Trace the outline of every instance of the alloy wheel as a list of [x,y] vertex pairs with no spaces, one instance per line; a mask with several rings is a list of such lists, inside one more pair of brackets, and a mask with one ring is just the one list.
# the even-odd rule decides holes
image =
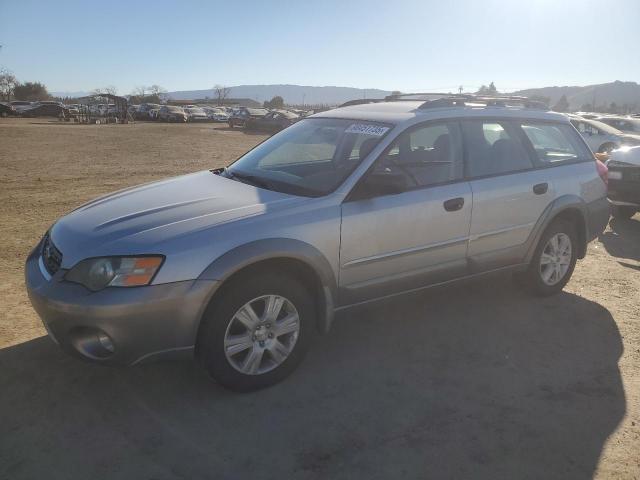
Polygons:
[[289,356],[293,350],[297,341],[300,329],[300,322],[299,315],[293,303],[284,297],[277,295],[265,295],[253,299],[243,305],[233,316],[227,327],[224,338],[224,350],[227,361],[236,370],[247,375],[259,375],[269,372],[283,363]]
[[557,233],[549,239],[542,252],[540,259],[540,268],[539,270],[542,281],[547,285],[552,286],[558,284],[565,276],[570,267],[572,256],[572,249],[571,240],[569,236],[563,233]]

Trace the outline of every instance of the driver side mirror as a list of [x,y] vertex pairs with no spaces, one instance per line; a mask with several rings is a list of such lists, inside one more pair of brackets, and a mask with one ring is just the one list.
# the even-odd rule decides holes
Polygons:
[[401,173],[389,172],[371,172],[364,180],[358,189],[355,198],[359,200],[373,198],[379,196],[389,195],[402,193],[406,191],[408,186],[405,175]]

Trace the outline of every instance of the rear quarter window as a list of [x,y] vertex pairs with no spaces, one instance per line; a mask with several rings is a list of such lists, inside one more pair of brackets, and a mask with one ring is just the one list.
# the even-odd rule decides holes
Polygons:
[[549,124],[530,122],[532,123],[522,123],[521,127],[532,146],[535,153],[537,162],[543,165],[554,165],[573,162],[590,159],[590,153],[577,136],[575,130],[568,125],[558,124]]

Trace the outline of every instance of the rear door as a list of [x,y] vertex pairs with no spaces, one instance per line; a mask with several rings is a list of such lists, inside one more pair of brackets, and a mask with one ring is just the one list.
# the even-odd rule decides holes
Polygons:
[[524,255],[524,245],[539,218],[554,197],[553,178],[548,169],[537,169],[530,145],[524,133],[517,124],[505,120],[476,119],[461,121],[466,146],[466,174],[469,179],[473,195],[473,208],[468,249],[469,265],[472,272],[485,271],[521,262]]
[[[460,131],[457,121],[421,125],[401,134],[376,162],[342,206],[342,219],[340,265],[340,300],[343,305],[387,295],[466,275],[466,253],[472,204],[470,184],[464,180]],[[387,175],[403,186],[393,194],[381,188]]]

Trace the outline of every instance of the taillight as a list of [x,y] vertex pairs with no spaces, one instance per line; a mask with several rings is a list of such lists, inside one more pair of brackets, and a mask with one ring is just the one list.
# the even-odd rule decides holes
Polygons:
[[596,165],[598,174],[602,180],[605,184],[606,185],[608,185],[608,167],[603,163],[600,160],[596,159]]

